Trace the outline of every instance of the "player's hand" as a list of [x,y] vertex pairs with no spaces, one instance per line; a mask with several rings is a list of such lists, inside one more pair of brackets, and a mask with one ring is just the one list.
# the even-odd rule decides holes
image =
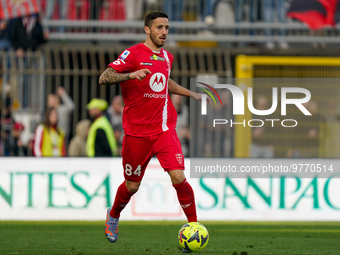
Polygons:
[[151,71],[148,69],[142,69],[137,71],[136,71],[132,73],[130,73],[129,78],[132,79],[138,79],[140,81],[145,78],[147,74],[151,74]]
[[[190,97],[196,100],[201,101],[202,97],[203,94],[198,93],[194,92],[191,91],[190,93]],[[210,105],[211,107],[212,103],[211,99],[208,95],[207,97],[207,101],[208,105]]]
[[60,97],[64,97],[62,96],[66,93],[64,87],[58,87],[57,92],[57,93]]

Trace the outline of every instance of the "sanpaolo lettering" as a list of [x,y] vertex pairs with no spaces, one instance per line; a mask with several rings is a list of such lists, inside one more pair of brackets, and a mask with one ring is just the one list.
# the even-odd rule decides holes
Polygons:
[[[43,200],[46,208],[56,208],[60,209],[71,208],[86,208],[95,197],[102,197],[106,207],[110,207],[111,203],[110,180],[109,175],[107,175],[98,183],[94,185],[95,190],[89,191],[84,183],[84,178],[90,179],[90,174],[85,171],[79,171],[71,174],[67,172],[12,172],[8,174],[8,187],[6,190],[0,183],[0,200],[10,207],[15,207],[18,196],[26,208],[33,208]],[[81,203],[77,203],[81,200],[78,199],[76,204],[73,203],[69,193],[76,191],[83,198]],[[43,186],[47,190],[39,190],[44,192],[39,194],[38,198],[35,188],[37,186],[41,186],[41,181],[45,182]],[[22,197],[23,188],[25,191],[26,197]],[[20,191],[16,188],[20,183]],[[46,196],[43,198],[43,194]]]
[[[253,209],[266,207],[271,209],[298,210],[301,205],[307,206],[312,210],[329,209],[339,211],[340,206],[336,191],[339,181],[339,176],[334,175],[326,180],[316,178],[308,179],[291,176],[278,178],[266,178],[266,183],[259,183],[256,179],[250,178],[245,179],[242,183],[238,182],[231,178],[224,178],[223,188],[219,185],[212,183],[212,179],[204,178],[200,178],[200,186],[205,193],[205,202],[198,201],[199,208],[204,210],[221,209],[226,210],[230,207],[228,204],[233,203],[234,207],[236,201],[246,209]],[[219,181],[218,178],[214,181]]]

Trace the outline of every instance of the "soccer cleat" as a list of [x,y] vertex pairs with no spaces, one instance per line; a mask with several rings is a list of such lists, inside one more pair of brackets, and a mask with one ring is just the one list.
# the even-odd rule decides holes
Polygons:
[[105,224],[105,235],[107,238],[111,243],[115,243],[118,239],[118,235],[119,231],[118,228],[119,218],[114,218],[110,216],[110,207],[107,211],[106,221]]

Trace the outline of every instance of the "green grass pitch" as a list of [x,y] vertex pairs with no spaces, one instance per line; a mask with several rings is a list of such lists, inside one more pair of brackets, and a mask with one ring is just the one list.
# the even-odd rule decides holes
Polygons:
[[[140,222],[121,222],[119,240],[114,244],[109,243],[104,235],[104,222],[22,222],[0,221],[0,254],[42,254],[46,255],[51,254],[120,254],[124,255],[155,254],[181,254],[177,239],[178,230],[186,222],[173,222],[169,221],[151,222],[144,221]],[[208,222],[202,222],[207,228],[210,235],[208,246],[198,254],[257,255],[273,254],[277,255],[320,254],[340,254],[340,222]]]

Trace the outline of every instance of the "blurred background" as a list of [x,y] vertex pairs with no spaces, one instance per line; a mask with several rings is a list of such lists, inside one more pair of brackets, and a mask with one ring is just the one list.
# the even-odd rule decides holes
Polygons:
[[[86,152],[70,149],[72,139],[77,138],[85,147],[89,125],[87,105],[94,97],[104,99],[108,104],[105,114],[111,122],[118,150],[116,155],[120,155],[123,133],[121,120],[123,107],[119,86],[98,86],[98,79],[109,63],[113,61],[128,47],[145,40],[143,17],[150,11],[164,11],[169,15],[170,29],[166,47],[175,57],[171,74],[171,78],[186,88],[190,88],[190,79],[208,79],[210,85],[233,78],[248,80],[235,83],[254,88],[254,105],[267,110],[271,103],[271,89],[274,85],[279,88],[288,84],[309,89],[313,98],[306,107],[313,113],[313,117],[299,120],[299,129],[292,132],[281,129],[270,130],[251,128],[236,130],[232,127],[225,127],[216,132],[203,127],[200,132],[192,134],[189,126],[201,126],[198,119],[190,118],[189,99],[173,95],[172,99],[178,114],[177,130],[185,156],[190,156],[190,137],[194,137],[201,150],[192,152],[191,156],[204,157],[266,157],[297,158],[340,157],[340,138],[337,131],[339,126],[340,114],[338,79],[340,75],[340,60],[339,39],[340,27],[337,23],[340,16],[338,1],[330,1],[327,6],[318,1],[312,4],[306,1],[264,0],[102,0],[33,0],[11,1],[2,0],[0,4],[0,87],[1,127],[0,156],[34,156],[38,153],[34,149],[37,139],[37,129],[44,119],[48,108],[53,107],[57,110],[58,126],[63,132],[63,151],[58,156],[87,156]],[[229,94],[224,93],[225,103],[222,109],[215,109],[219,115],[232,120],[232,101]],[[303,79],[303,84],[296,80],[278,84],[288,78]]]

